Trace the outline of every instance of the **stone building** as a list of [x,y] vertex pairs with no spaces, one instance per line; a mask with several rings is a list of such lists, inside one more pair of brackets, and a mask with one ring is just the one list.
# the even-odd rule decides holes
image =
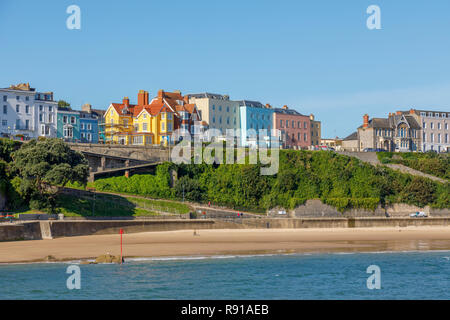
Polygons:
[[384,149],[388,151],[397,151],[401,152],[414,151],[420,151],[421,139],[421,128],[415,117],[409,114],[405,114],[401,112],[394,113],[390,113],[388,118],[373,118],[369,120],[369,117],[366,113],[363,117],[363,125],[358,128],[359,150],[362,151],[367,148],[378,149]]

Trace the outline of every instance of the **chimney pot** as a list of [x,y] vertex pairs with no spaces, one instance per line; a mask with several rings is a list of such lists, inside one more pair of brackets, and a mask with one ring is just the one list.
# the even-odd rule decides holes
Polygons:
[[363,128],[367,128],[369,123],[369,115],[367,114],[366,113],[363,117]]

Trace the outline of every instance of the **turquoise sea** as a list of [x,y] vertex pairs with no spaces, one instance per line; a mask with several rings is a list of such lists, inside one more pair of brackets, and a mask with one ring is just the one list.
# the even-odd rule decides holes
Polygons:
[[[450,251],[428,251],[424,252],[355,253],[347,254],[302,254],[280,255],[159,258],[152,259],[148,258],[127,260],[123,265],[104,264],[100,265],[79,265],[81,272],[81,289],[68,290],[66,280],[70,275],[66,273],[67,267],[74,263],[48,263],[0,265],[0,299],[190,299],[400,299],[450,299]],[[380,267],[380,277],[381,289],[367,289],[368,274],[367,269],[371,264]]]

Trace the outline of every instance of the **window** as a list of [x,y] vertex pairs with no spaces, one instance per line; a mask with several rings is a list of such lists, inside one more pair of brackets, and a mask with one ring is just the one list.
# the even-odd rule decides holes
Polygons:
[[167,125],[168,129],[169,132],[172,131],[172,123],[168,123],[168,127]]
[[427,134],[423,133],[423,142],[426,142],[426,135]]
[[161,131],[165,131],[165,123],[163,122],[161,122]]
[[227,124],[229,125],[230,124],[229,117],[227,117]]
[[87,124],[87,130],[90,131],[92,130],[92,124]]
[[171,120],[172,120],[173,116],[173,114],[172,113],[168,113],[168,119]]
[[[297,123],[297,128],[301,129],[299,128],[301,128],[301,123],[299,120]],[[300,139],[299,138],[299,140],[300,140]]]
[[420,112],[420,116],[422,117],[426,117],[426,112]]
[[438,137],[438,141],[436,142],[441,143],[441,135],[439,132]]
[[148,123],[143,123],[143,131],[148,131]]
[[26,101],[29,101],[29,97],[27,95],[25,98]]
[[426,129],[426,122],[423,122],[423,128]]
[[434,129],[434,124],[432,121],[430,124],[430,128],[433,129]]
[[123,124],[125,128],[128,128],[128,119],[123,119]]
[[7,126],[8,125],[7,120],[2,120],[2,126]]
[[43,122],[43,114],[39,114],[39,122]]
[[29,127],[30,120],[26,120],[25,123],[25,129],[27,129],[28,131]]
[[16,100],[19,101],[20,97],[18,96],[16,96]]
[[7,101],[7,97],[5,94],[3,97],[3,101],[6,102]]
[[222,111],[222,106],[219,106],[219,111]]
[[29,108],[30,109],[28,104],[27,106],[26,104],[25,109],[26,114],[29,114],[29,110],[30,112]]
[[229,111],[229,107],[228,105],[226,110],[227,110],[228,113]]
[[295,128],[295,123],[292,119],[292,128]]
[[298,141],[302,140],[301,139],[301,135],[299,131],[298,136]]
[[7,105],[3,105],[3,114],[7,114]]
[[85,127],[84,123],[81,123],[80,126],[81,130],[84,130],[85,128]]
[[448,124],[446,122],[444,128],[445,126],[445,130],[448,130]]
[[283,120],[280,120],[280,128],[283,128]]
[[81,138],[84,139],[85,139],[86,134],[83,132],[81,134]]
[[289,128],[289,122],[290,121],[286,120],[286,128]]
[[304,141],[307,141],[307,133],[304,133]]
[[52,112],[52,106],[47,107],[49,108],[49,112]]
[[304,127],[302,128],[306,129],[307,127],[307,122],[304,122]]
[[71,116],[70,121],[71,124],[75,124],[76,122],[76,118],[73,116]]
[[92,134],[91,133],[87,133],[87,139],[88,141],[92,141]]
[[166,118],[166,114],[165,113],[161,113],[161,119],[165,119]]
[[214,115],[212,121],[213,119],[213,123],[215,123],[215,117]]
[[133,144],[143,144],[143,136],[136,136],[134,137],[133,138]]
[[20,112],[20,108],[19,105],[16,105],[16,112],[19,113]]
[[222,117],[219,117],[219,123],[222,124]]
[[16,129],[20,129],[20,119],[16,119]]
[[68,116],[63,116],[63,123],[66,124],[68,123]]
[[42,125],[41,128],[41,135],[45,135],[45,125]]
[[445,134],[445,143],[448,143],[448,134]]
[[48,117],[48,121],[49,123],[53,123],[53,114],[49,114]]
[[440,131],[441,127],[441,123],[438,123],[438,128]]
[[434,142],[434,135],[432,132],[430,135],[430,142]]

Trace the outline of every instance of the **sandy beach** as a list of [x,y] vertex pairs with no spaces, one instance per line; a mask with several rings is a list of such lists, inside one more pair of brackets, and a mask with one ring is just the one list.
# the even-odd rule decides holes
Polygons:
[[[291,253],[322,252],[362,252],[387,251],[442,250],[450,250],[450,227],[407,227],[405,228],[361,228],[349,229],[345,228],[323,229],[244,229],[222,230],[199,230],[195,236],[193,230],[125,234],[123,240],[124,259],[134,257],[155,257],[213,255],[243,254]],[[115,255],[120,255],[120,235],[92,235],[86,236],[60,238],[49,240],[42,240],[7,242],[0,243],[0,263],[32,262],[41,261],[50,254],[58,260],[69,260],[92,259],[102,254],[109,253]]]

